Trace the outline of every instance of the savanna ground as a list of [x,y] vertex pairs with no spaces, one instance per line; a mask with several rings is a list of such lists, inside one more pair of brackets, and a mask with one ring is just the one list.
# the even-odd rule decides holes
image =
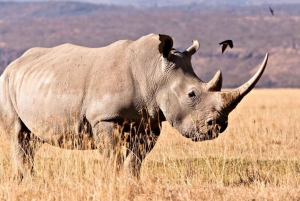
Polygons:
[[1,134],[0,149],[0,200],[300,200],[300,123],[300,89],[259,89],[251,92],[237,107],[229,116],[229,125],[226,131],[215,140],[195,143],[183,137],[174,129],[165,122],[163,126],[163,131],[153,151],[149,154],[142,167],[142,173],[140,182],[127,180],[120,176],[116,176],[110,167],[105,164],[101,163],[100,154],[96,151],[69,151],[45,145],[38,152],[35,163],[36,169],[36,175],[25,180],[20,184],[13,179],[9,156],[9,142]]

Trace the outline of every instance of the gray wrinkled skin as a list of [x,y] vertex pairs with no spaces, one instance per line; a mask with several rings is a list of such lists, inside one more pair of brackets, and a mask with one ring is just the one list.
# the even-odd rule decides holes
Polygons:
[[[191,65],[190,58],[198,49],[197,42],[183,53],[179,52],[172,48],[173,41],[170,36],[150,34],[135,41],[122,40],[101,48],[89,48],[68,44],[61,45],[53,48],[33,48],[29,50],[7,67],[0,79],[0,126],[12,143],[12,153],[17,173],[20,178],[33,171],[34,157],[35,152],[44,142],[64,148],[73,149],[94,149],[105,150],[109,157],[113,155],[117,157],[118,164],[124,164],[127,172],[133,176],[139,176],[141,162],[152,149],[160,133],[161,122],[166,120],[184,136],[195,141],[210,140],[215,138],[227,128],[228,113],[233,110],[244,95],[237,90],[233,92],[221,92],[222,81],[221,72],[217,73],[214,79],[208,83],[204,83],[196,76]],[[126,154],[121,153],[121,146],[126,146]],[[250,87],[250,91],[258,80],[262,73]]]

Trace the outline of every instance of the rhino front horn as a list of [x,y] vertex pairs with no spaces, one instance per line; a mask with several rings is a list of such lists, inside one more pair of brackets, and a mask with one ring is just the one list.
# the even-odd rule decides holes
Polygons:
[[199,41],[197,40],[193,40],[192,42],[194,43],[187,49],[182,53],[185,55],[191,60],[191,56],[199,49],[200,45]]
[[237,105],[243,98],[246,95],[251,91],[259,80],[263,73],[266,67],[268,59],[268,53],[267,53],[261,66],[254,76],[247,82],[238,88],[233,90],[221,92],[220,93],[221,98],[222,102],[222,107],[224,111],[224,112],[229,114]]

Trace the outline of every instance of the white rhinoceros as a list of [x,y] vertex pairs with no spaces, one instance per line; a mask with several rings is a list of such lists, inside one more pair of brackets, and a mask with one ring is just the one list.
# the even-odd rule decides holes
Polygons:
[[[191,57],[199,48],[198,40],[193,41],[193,45],[184,52],[180,52],[173,48],[173,41],[170,36],[151,34],[142,37],[136,41],[122,40],[101,48],[90,48],[67,44],[51,48],[33,48],[29,50],[7,67],[0,79],[0,126],[11,141],[16,170],[21,178],[26,174],[33,171],[34,157],[35,152],[43,143],[47,143],[66,148],[86,149],[105,148],[107,154],[117,156],[119,163],[124,163],[127,171],[133,176],[138,176],[142,162],[148,153],[152,150],[161,131],[161,121],[167,121],[184,136],[195,141],[212,140],[227,128],[228,122],[228,115],[237,105],[247,93],[251,91],[263,73],[267,63],[268,55],[258,71],[247,83],[236,89],[228,91],[221,91],[222,81],[221,71],[218,71],[213,79],[207,83],[202,82],[194,73],[191,63]],[[122,155],[119,146],[126,146],[126,154]],[[91,146],[86,146],[85,142],[89,142]],[[67,138],[72,140],[69,145]]]

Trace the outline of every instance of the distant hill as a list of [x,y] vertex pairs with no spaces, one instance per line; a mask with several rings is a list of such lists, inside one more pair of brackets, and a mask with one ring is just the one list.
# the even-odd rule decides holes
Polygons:
[[[259,5],[266,4],[264,5],[286,4],[294,4],[299,3],[299,0],[263,0],[265,1],[259,0],[208,0],[210,1],[204,0],[163,0],[165,1],[157,0],[116,0],[113,1],[109,0],[64,0],[65,2],[67,1],[89,3],[99,4],[114,5],[128,6],[149,7],[153,7],[172,6],[176,7],[177,6],[202,5],[214,6],[231,5],[246,5],[248,6]],[[61,2],[63,1],[55,0],[0,0],[1,3],[1,1],[12,2]]]
[[[117,40],[124,39],[135,40],[144,35],[151,33],[161,33],[168,34],[174,38],[174,46],[181,51],[190,46],[192,39],[199,39],[201,47],[192,60],[195,71],[202,80],[209,81],[217,70],[221,69],[223,73],[224,87],[236,87],[248,80],[261,63],[266,52],[271,53],[267,69],[257,86],[264,87],[300,87],[300,4],[287,4],[281,5],[275,3],[272,7],[275,12],[275,16],[270,15],[268,5],[242,6],[226,6],[194,5],[175,7],[139,7],[106,5],[72,2],[32,2],[28,3],[0,2],[0,73],[12,61],[18,57],[28,49],[35,46],[50,47],[64,43],[71,43],[91,47],[98,47],[107,45]],[[234,48],[225,50],[225,54],[221,54],[221,48],[218,43],[226,39],[232,39],[234,43]]]

